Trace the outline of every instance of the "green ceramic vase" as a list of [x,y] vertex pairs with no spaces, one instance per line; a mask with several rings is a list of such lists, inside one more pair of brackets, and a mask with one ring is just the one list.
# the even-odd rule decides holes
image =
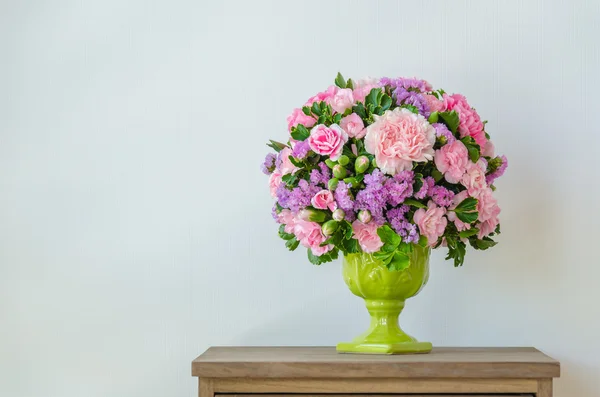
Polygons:
[[389,271],[381,261],[374,258],[372,254],[362,253],[346,255],[343,260],[343,276],[346,283],[353,294],[364,299],[371,318],[370,328],[351,342],[339,343],[336,351],[344,353],[390,354],[427,353],[431,351],[433,345],[428,342],[419,342],[413,337],[407,334],[399,327],[398,319],[407,299],[416,295],[428,281],[430,248],[425,248],[413,244],[409,267],[401,271]]

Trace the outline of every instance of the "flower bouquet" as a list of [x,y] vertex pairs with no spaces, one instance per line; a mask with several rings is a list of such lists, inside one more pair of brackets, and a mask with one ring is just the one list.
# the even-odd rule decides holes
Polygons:
[[[280,225],[278,233],[292,252],[300,245],[307,248],[309,262],[318,265],[338,258],[340,251],[344,257],[344,277],[352,292],[364,298],[373,318],[370,330],[353,342],[338,345],[339,351],[392,353],[431,350],[431,344],[416,341],[397,327],[383,327],[377,324],[394,322],[404,305],[404,300],[416,294],[427,281],[430,248],[446,247],[455,266],[463,265],[467,245],[483,251],[497,244],[492,238],[500,233],[499,218],[500,209],[493,195],[495,180],[503,174],[507,166],[506,158],[495,154],[494,146],[485,130],[486,124],[461,94],[448,95],[444,90],[434,90],[428,82],[414,78],[346,80],[339,73],[334,85],[312,97],[287,118],[289,134],[286,144],[271,140],[268,145],[277,152],[268,154],[261,169],[268,175],[271,194],[276,200],[272,215]],[[380,318],[391,313],[392,318]]]

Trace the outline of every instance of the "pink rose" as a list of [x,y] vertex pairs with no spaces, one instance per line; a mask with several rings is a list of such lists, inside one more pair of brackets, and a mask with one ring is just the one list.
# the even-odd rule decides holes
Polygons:
[[269,179],[269,183],[270,193],[273,198],[277,198],[277,197],[276,193],[278,188],[282,181],[282,174],[276,170],[270,175]]
[[478,238],[480,239],[494,231],[499,223],[498,215],[500,214],[501,210],[497,203],[497,201],[493,196],[493,191],[489,188],[485,188],[478,198],[477,211],[478,209],[478,218],[481,223],[479,226]]
[[334,212],[337,208],[337,204],[334,199],[333,193],[328,190],[321,190],[311,199],[311,203],[314,208],[321,209],[328,209]]
[[320,256],[334,248],[332,244],[320,246],[327,238],[322,232],[321,227],[318,223],[300,220],[297,220],[294,227],[294,233],[302,245],[310,249],[315,256]]
[[447,225],[447,220],[444,216],[446,212],[446,208],[436,206],[433,201],[429,201],[427,210],[421,208],[416,211],[413,217],[414,222],[418,225],[421,234],[427,237],[429,245],[431,246],[435,245],[440,236],[443,234]]
[[487,188],[485,173],[486,167],[483,159],[480,159],[476,164],[469,161],[469,166],[467,167],[467,171],[460,180],[460,183],[467,188],[467,192],[471,197],[478,198],[483,190]]
[[334,111],[340,113],[344,113],[346,109],[353,107],[354,101],[353,94],[351,89],[338,89],[338,90],[329,103]]
[[287,117],[288,129],[291,132],[292,127],[296,127],[299,124],[301,124],[308,128],[312,127],[316,122],[314,118],[303,113],[302,109],[297,108],[292,111],[292,114]]
[[356,102],[364,102],[366,97],[374,87],[375,88],[381,87],[380,86],[379,80],[374,78],[365,78],[367,79],[362,79],[355,82],[354,83],[353,97]]
[[354,236],[358,241],[361,248],[364,252],[369,253],[377,252],[383,245],[383,243],[377,233],[378,225],[374,222],[370,222],[365,224],[356,219],[352,224]]
[[341,128],[347,133],[349,137],[357,138],[360,139],[364,137],[366,133],[366,129],[364,127],[364,123],[362,119],[356,113],[352,113],[347,116],[341,119],[340,124]]
[[277,216],[277,223],[285,225],[284,229],[286,233],[292,233],[294,232],[294,228],[296,221],[296,216],[288,209],[282,209]]
[[412,170],[413,162],[424,162],[433,159],[434,153],[433,146],[435,142],[435,130],[422,115],[413,113],[405,108],[397,108],[392,111],[387,111],[381,116],[374,115],[375,122],[366,128],[367,132],[365,138],[365,148],[367,152],[374,154],[378,167],[385,173],[392,175],[405,170]]
[[444,94],[443,98],[446,110],[450,111],[454,110],[458,113],[460,122],[458,129],[461,137],[471,136],[481,148],[484,148],[487,140],[483,127],[483,124],[478,114],[468,103],[465,97],[459,94],[448,95]]
[[341,156],[344,144],[348,141],[348,135],[341,127],[336,124],[333,124],[328,127],[322,124],[320,124],[312,128],[308,141],[311,150],[318,154],[329,156],[331,160],[336,160]]
[[280,151],[276,165],[278,171],[283,175],[293,173],[299,169],[291,161],[289,157],[292,155],[292,149],[287,147]]
[[446,180],[450,183],[457,183],[465,173],[468,167],[471,162],[468,155],[468,151],[464,144],[460,141],[455,141],[445,145],[440,149],[435,152],[435,156],[434,158],[437,169],[444,174]]
[[306,102],[304,106],[308,106],[310,107],[315,102],[321,102],[323,101],[327,103],[330,103],[332,98],[333,98],[336,93],[338,89],[339,88],[333,85],[327,88],[327,90],[323,92],[321,92],[312,97]]
[[444,102],[438,99],[434,95],[430,94],[425,94],[424,96],[427,102],[428,108],[431,113],[435,112],[439,112],[443,111],[445,106]]
[[[456,213],[452,211],[448,211],[447,218],[454,223],[456,227],[459,232],[470,229],[471,225],[467,223],[462,222],[456,215]],[[467,191],[462,191],[454,196],[452,205],[448,210],[453,210],[463,201],[468,197]]]
[[488,140],[485,145],[482,149],[481,155],[483,156],[492,158],[495,157],[495,149],[494,145],[491,140]]

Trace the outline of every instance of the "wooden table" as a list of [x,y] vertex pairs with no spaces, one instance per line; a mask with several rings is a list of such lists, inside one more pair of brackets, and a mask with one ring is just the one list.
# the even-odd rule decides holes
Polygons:
[[271,397],[295,397],[287,395],[300,393],[314,397],[326,397],[334,393],[339,397],[355,397],[359,394],[381,397],[386,394],[435,397],[441,395],[451,394],[455,397],[477,394],[488,397],[518,394],[526,396],[552,397],[552,379],[560,376],[560,366],[558,362],[533,348],[465,348],[437,347],[430,354],[407,355],[370,355],[338,354],[333,347],[212,347],[192,362],[192,376],[199,377],[199,397],[213,397],[217,394],[228,394],[232,397],[261,397],[267,394]]

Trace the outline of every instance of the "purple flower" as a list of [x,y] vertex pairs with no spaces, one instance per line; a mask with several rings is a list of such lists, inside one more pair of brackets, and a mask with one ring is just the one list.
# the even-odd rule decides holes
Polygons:
[[387,202],[393,206],[397,206],[413,194],[414,172],[410,171],[402,171],[386,181],[384,185],[387,191]]
[[276,195],[277,195],[278,202],[283,208],[288,208],[294,212],[296,212],[310,205],[312,197],[322,189],[321,187],[311,184],[302,178],[298,183],[298,187],[294,188],[291,190],[287,188],[285,183],[281,183],[277,189]]
[[434,178],[429,176],[430,177],[427,177],[423,178],[423,184],[421,188],[418,192],[413,195],[417,199],[422,199],[426,197],[430,189],[434,186],[435,182]]
[[266,155],[266,156],[263,163],[261,165],[261,170],[264,174],[268,175],[272,173],[274,171],[276,158],[275,154],[271,153],[270,153]]
[[406,214],[409,210],[409,208],[406,204],[397,208],[392,209],[387,212],[387,218],[393,229],[401,236],[403,241],[409,243],[417,243],[419,240],[419,235],[417,231],[416,225],[409,222],[406,218]]
[[321,184],[327,188],[328,182],[331,178],[331,172],[325,163],[326,162],[320,162],[318,165],[320,170],[314,169],[311,171],[310,178],[310,182],[315,185]]
[[354,202],[350,195],[349,189],[351,185],[340,181],[334,193],[334,197],[339,207],[345,211],[345,219],[351,222],[355,219],[354,206]]
[[372,216],[373,221],[379,224],[383,224],[385,220],[383,212],[386,207],[388,198],[388,193],[384,184],[388,178],[378,169],[375,169],[372,174],[365,175],[364,180],[366,186],[364,189],[357,193],[354,208],[355,211],[364,210],[369,210]]
[[455,137],[445,124],[441,123],[433,123],[432,125],[435,129],[437,138],[438,137],[445,137],[447,141],[448,144],[452,143],[457,140],[456,139]]
[[310,147],[307,139],[306,141],[302,141],[296,142],[292,152],[292,156],[297,159],[302,159],[306,158],[307,155],[310,150]]
[[400,88],[416,90],[420,92],[427,92],[432,90],[431,85],[427,81],[415,78],[403,78],[403,77],[392,79],[384,77],[380,81],[380,85],[390,86],[393,88]]
[[455,193],[442,186],[434,186],[429,190],[428,195],[432,198],[433,202],[437,204],[438,206],[449,207],[453,204],[453,200]]
[[415,106],[418,109],[419,113],[425,117],[429,117],[430,114],[428,102],[423,95],[417,92],[408,90],[403,87],[397,87],[393,92],[396,98],[397,105],[403,105],[403,104]]
[[271,213],[274,220],[277,221],[279,220],[279,218],[277,210],[277,206],[275,205],[274,205]]
[[500,157],[502,161],[501,165],[492,173],[486,176],[486,181],[488,185],[492,185],[497,178],[501,177],[504,173],[507,167],[507,159],[504,155]]

